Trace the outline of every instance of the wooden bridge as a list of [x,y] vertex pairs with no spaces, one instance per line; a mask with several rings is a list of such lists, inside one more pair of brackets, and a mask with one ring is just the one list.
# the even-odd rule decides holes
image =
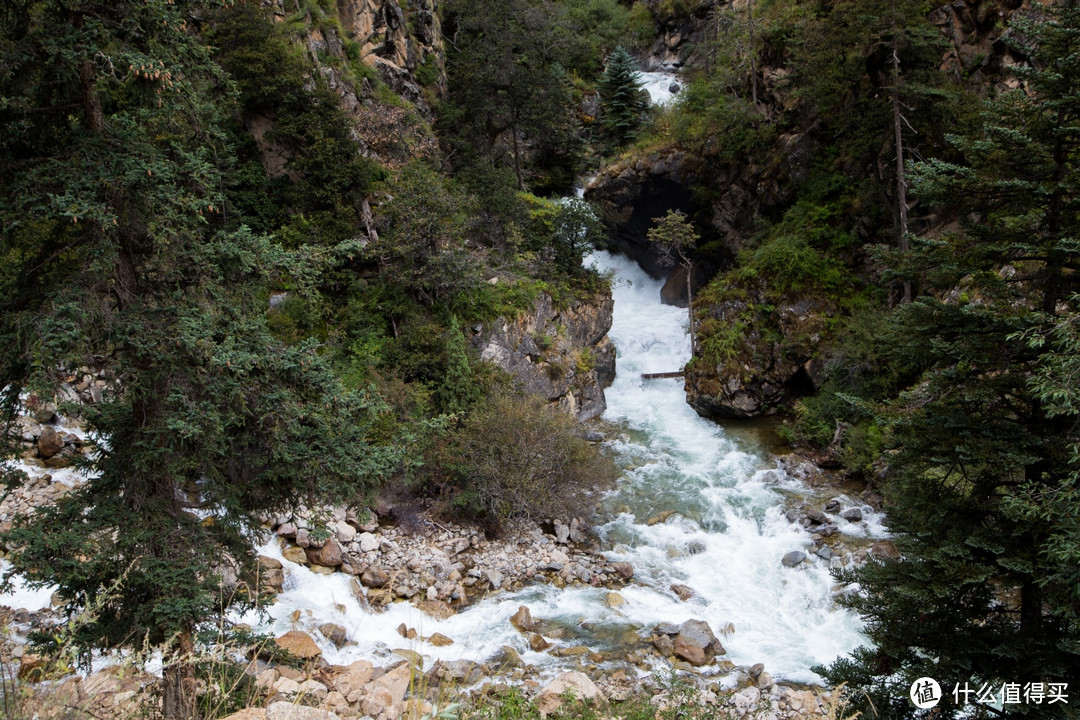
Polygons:
[[644,380],[684,377],[684,371],[680,370],[679,371],[656,373],[643,373],[640,377]]

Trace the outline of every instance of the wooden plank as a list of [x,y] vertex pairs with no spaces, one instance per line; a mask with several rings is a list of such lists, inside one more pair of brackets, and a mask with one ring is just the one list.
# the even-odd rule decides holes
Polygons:
[[644,373],[641,377],[646,380],[651,379],[676,378],[684,376],[684,372],[680,370],[680,371],[657,373]]

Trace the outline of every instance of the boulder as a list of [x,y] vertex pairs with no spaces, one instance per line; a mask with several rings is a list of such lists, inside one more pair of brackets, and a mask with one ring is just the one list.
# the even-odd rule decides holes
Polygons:
[[841,513],[841,517],[852,522],[860,522],[863,518],[863,513],[861,509],[856,507],[852,507],[844,510]]
[[566,696],[571,695],[581,700],[589,701],[595,707],[607,707],[607,699],[600,690],[585,674],[575,671],[562,673],[540,691],[535,700],[536,707],[544,717],[559,710],[562,706]]
[[347,631],[343,626],[333,623],[324,623],[318,627],[319,632],[339,648],[347,642]]
[[426,600],[418,604],[418,609],[422,612],[438,620],[445,620],[457,613],[447,602],[436,599],[434,600]]
[[358,542],[361,552],[369,552],[378,550],[380,546],[378,538],[370,532],[362,532],[356,537],[355,541]]
[[262,708],[245,708],[223,718],[222,720],[266,720],[266,709]]
[[437,647],[445,647],[453,644],[453,640],[450,638],[440,633],[435,633],[427,639],[429,643]]
[[803,551],[794,550],[796,551],[791,551],[785,554],[782,559],[782,563],[785,567],[792,568],[807,560],[807,556]]
[[895,544],[890,540],[880,540],[875,542],[869,550],[869,554],[873,557],[884,560],[899,560],[902,556]]
[[694,597],[695,593],[691,587],[681,584],[672,584],[670,588],[675,594],[679,600],[684,602],[689,600]]
[[544,637],[537,633],[534,632],[529,634],[528,639],[529,645],[532,650],[536,652],[541,652],[550,648],[551,645]]
[[270,704],[266,709],[265,714],[266,720],[340,720],[339,716],[327,710],[296,704],[289,702],[280,701]]
[[335,539],[329,539],[320,547],[315,547],[313,543],[306,550],[309,561],[313,564],[328,567],[336,567],[341,565],[343,558],[341,544]]
[[385,705],[397,704],[401,703],[412,679],[412,669],[407,661],[367,684],[366,688],[369,694],[375,694],[380,691],[384,691],[388,694],[390,702]]
[[629,580],[634,577],[634,567],[628,562],[620,561],[612,564],[615,571],[621,578]]
[[296,657],[307,660],[313,659],[321,655],[321,651],[313,639],[307,633],[300,631],[295,630],[287,632],[283,635],[275,639],[276,645]]
[[703,647],[700,647],[686,639],[682,634],[675,637],[673,644],[673,651],[675,655],[685,660],[692,665],[696,666],[700,666],[704,665],[708,662],[708,658]]
[[690,619],[683,623],[673,641],[673,653],[695,666],[699,666],[709,663],[717,654],[724,654],[725,651],[706,621]]
[[303,548],[294,546],[290,546],[283,549],[282,552],[283,557],[287,560],[294,563],[306,565],[308,562],[307,554]]
[[43,428],[37,440],[38,454],[43,458],[51,458],[60,452],[64,446],[64,441],[62,436],[53,428],[48,426]]
[[381,588],[387,585],[390,579],[388,573],[380,567],[374,565],[367,568],[360,577],[361,582],[364,586],[374,588]]
[[608,592],[605,596],[605,605],[610,608],[617,608],[625,604],[626,601],[622,595],[616,592]]
[[514,615],[510,619],[511,624],[520,631],[527,632],[534,630],[535,626],[534,622],[531,616],[531,612],[527,606],[522,605]]

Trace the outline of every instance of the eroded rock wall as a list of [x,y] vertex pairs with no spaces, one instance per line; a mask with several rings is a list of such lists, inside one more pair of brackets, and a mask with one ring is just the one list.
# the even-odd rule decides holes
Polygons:
[[490,324],[473,326],[471,343],[479,351],[481,359],[493,363],[515,377],[526,392],[541,397],[582,421],[599,416],[606,407],[603,389],[611,384],[615,375],[615,347],[606,334],[611,327],[613,302],[610,292],[590,301],[576,301],[568,307],[558,308],[549,294],[541,293],[531,311],[512,319],[500,318]]

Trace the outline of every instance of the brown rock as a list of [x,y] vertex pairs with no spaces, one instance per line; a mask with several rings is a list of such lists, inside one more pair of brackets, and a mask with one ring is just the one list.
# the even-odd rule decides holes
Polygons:
[[456,614],[456,611],[446,602],[439,600],[428,600],[419,603],[418,609],[428,615],[440,620],[444,620]]
[[312,545],[308,547],[306,551],[309,559],[313,564],[328,567],[336,567],[342,565],[342,548],[336,539],[330,539],[321,546],[317,548]]
[[44,677],[47,665],[47,661],[45,657],[39,655],[27,653],[22,656],[17,675],[18,679],[30,682],[40,682]]
[[62,436],[51,427],[45,426],[39,436],[37,443],[39,456],[43,458],[51,458],[62,450],[64,446],[64,442]]
[[428,642],[437,647],[444,647],[453,644],[453,640],[446,636],[440,633],[436,633],[428,638]]
[[361,583],[367,587],[378,588],[384,587],[389,581],[389,575],[382,568],[373,565],[367,568],[360,577]]
[[594,707],[606,707],[608,701],[600,690],[584,673],[573,671],[560,674],[537,695],[536,705],[542,716],[546,716],[561,709],[565,697],[569,695],[592,703]]
[[318,627],[319,632],[337,647],[343,646],[347,641],[347,631],[343,626],[333,623],[324,623]]
[[612,564],[617,574],[624,579],[631,579],[634,575],[634,567],[628,562],[620,561]]
[[704,649],[687,640],[682,634],[675,637],[673,645],[674,654],[695,666],[701,666],[707,663],[707,659]]
[[537,652],[541,652],[551,647],[551,645],[544,637],[539,634],[534,632],[529,634],[528,641],[531,649]]
[[679,600],[684,602],[689,600],[694,597],[694,593],[693,589],[685,585],[679,584],[673,584],[669,587],[676,595],[679,599]]
[[308,561],[307,555],[303,548],[301,548],[294,546],[290,546],[283,549],[282,553],[284,558],[289,561],[294,563],[306,565]]
[[870,555],[878,559],[897,560],[901,559],[901,554],[895,544],[890,540],[879,540],[873,544],[869,551]]
[[275,641],[278,647],[301,659],[313,659],[321,655],[321,651],[313,639],[307,633],[295,630],[290,631],[279,637]]
[[527,632],[534,630],[535,624],[531,616],[531,612],[527,606],[522,605],[514,615],[510,619],[511,624],[520,631]]

